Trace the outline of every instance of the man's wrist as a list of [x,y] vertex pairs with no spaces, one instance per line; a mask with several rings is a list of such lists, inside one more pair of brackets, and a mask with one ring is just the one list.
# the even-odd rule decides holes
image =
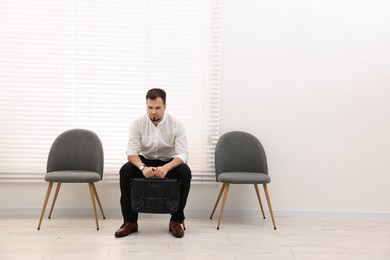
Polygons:
[[142,164],[139,168],[139,170],[144,171],[142,170],[146,167],[145,164]]

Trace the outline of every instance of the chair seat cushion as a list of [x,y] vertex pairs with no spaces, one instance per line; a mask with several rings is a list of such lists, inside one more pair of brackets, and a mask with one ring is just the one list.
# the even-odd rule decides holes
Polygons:
[[270,183],[271,179],[270,178],[267,174],[256,172],[223,172],[218,175],[218,182],[237,184],[259,184]]
[[45,181],[50,182],[54,182],[73,183],[88,183],[97,182],[101,180],[101,177],[99,173],[90,171],[72,170],[64,170],[62,171],[54,171],[50,172],[45,175]]

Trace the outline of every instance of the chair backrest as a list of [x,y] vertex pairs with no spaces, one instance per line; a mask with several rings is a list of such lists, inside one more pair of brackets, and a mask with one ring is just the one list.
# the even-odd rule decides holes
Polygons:
[[55,140],[52,145],[48,156],[47,167],[47,172],[66,170],[78,170],[91,171],[99,173],[102,179],[103,174],[104,160],[103,147],[100,138],[92,131],[84,129],[71,129],[60,134]]
[[218,140],[215,151],[215,160],[216,178],[220,173],[227,172],[260,172],[268,175],[268,169],[266,155],[263,146],[257,138],[251,134],[240,131],[233,131],[224,134]]

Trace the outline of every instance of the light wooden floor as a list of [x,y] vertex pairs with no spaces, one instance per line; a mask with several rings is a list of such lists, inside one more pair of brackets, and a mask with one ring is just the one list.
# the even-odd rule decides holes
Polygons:
[[241,218],[225,217],[222,222],[220,230],[216,230],[217,219],[210,220],[206,218],[187,218],[186,223],[187,230],[183,239],[178,239],[171,236],[168,231],[168,215],[141,214],[139,222],[139,232],[123,238],[114,238],[114,232],[121,224],[121,218],[117,216],[108,216],[106,220],[99,219],[100,225],[100,231],[96,230],[93,217],[55,216],[50,220],[44,218],[40,232],[37,229],[38,217],[0,217],[0,260],[42,260],[59,259],[63,260],[76,259],[90,260],[109,259],[139,259],[156,260],[173,259],[178,260],[187,259],[200,260],[204,259],[215,260],[288,259],[330,259],[334,260],[385,259],[390,259],[390,220],[327,220],[296,218],[276,218],[277,230],[273,230],[272,225],[269,219]]

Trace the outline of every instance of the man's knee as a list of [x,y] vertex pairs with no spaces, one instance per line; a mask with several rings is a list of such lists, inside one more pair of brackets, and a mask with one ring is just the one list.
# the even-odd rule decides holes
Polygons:
[[127,162],[121,168],[119,172],[121,180],[123,178],[131,178],[132,174],[138,169],[132,164],[133,163]]
[[192,178],[192,176],[191,171],[188,165],[187,164],[183,164],[179,166],[179,170],[178,168],[180,178],[184,181],[186,181],[190,182]]

